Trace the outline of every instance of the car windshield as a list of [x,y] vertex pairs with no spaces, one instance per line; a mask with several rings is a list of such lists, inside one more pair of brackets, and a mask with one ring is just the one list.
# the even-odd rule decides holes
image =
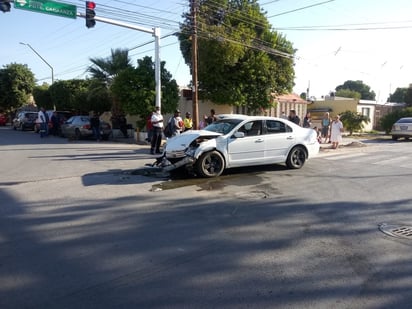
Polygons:
[[205,126],[205,130],[220,133],[224,135],[229,133],[235,127],[241,122],[244,120],[240,119],[221,119],[223,120],[219,120],[212,123],[206,127]]

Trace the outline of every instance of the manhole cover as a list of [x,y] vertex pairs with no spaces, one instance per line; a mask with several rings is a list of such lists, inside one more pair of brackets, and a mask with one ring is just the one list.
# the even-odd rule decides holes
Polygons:
[[398,224],[392,224],[383,223],[379,224],[379,229],[384,233],[390,236],[401,238],[412,239],[412,227]]

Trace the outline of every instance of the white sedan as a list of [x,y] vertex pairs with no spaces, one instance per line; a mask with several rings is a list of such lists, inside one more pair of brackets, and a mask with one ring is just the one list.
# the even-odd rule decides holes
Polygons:
[[217,120],[202,130],[189,130],[166,141],[162,158],[157,161],[165,165],[183,166],[188,169],[203,177],[218,177],[225,169],[238,167],[284,163],[290,168],[295,169],[301,168],[307,159],[317,154],[320,146],[317,140],[317,133],[313,129],[301,127],[287,120],[273,117],[228,114],[218,116]]

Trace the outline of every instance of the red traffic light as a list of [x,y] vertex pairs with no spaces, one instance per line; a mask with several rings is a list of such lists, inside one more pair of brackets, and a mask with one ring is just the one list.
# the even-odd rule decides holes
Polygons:
[[86,2],[86,8],[89,9],[94,10],[96,6],[95,2],[87,1]]
[[95,26],[96,22],[94,18],[95,18],[96,15],[94,10],[96,6],[95,2],[90,1],[86,1],[86,11],[85,9],[86,26],[87,28],[91,28]]

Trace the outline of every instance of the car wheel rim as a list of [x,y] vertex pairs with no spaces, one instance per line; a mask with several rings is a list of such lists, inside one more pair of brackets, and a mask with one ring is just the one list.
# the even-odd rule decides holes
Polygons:
[[221,163],[218,157],[214,155],[210,155],[205,158],[203,166],[203,169],[208,172],[209,175],[213,175],[220,171],[221,169]]
[[305,154],[302,150],[298,149],[293,153],[292,160],[292,164],[293,162],[294,166],[302,166],[304,164],[305,158]]

